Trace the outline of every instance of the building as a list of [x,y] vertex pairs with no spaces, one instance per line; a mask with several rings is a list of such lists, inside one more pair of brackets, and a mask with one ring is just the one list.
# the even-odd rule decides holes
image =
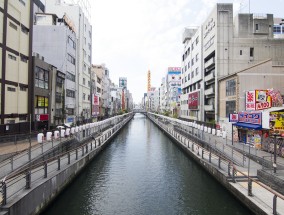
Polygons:
[[[279,90],[280,94],[284,96],[284,90],[283,86],[284,80],[284,65],[279,67],[278,63],[270,59],[259,63],[230,75],[224,77],[219,79],[219,95],[218,110],[220,118],[220,121],[219,121],[221,129],[227,131],[229,136],[231,133],[231,127],[228,121],[229,114],[241,112],[241,111],[260,110],[265,109],[269,107],[269,105],[265,108],[258,108],[252,107],[250,103],[246,101],[246,93],[251,91],[272,89]],[[270,106],[278,106],[278,104],[273,104],[273,100]],[[255,100],[253,104],[255,107]],[[267,104],[263,102],[262,104]]]
[[274,38],[284,38],[284,19],[278,18],[274,18],[274,23],[273,30]]
[[177,117],[180,109],[180,105],[181,85],[181,68],[179,67],[168,67],[167,76],[166,75],[167,91],[166,98],[168,102],[169,108],[170,113],[175,116],[176,115]]
[[33,79],[33,97],[31,101],[33,105],[32,111],[32,115],[35,116],[34,121],[34,126],[36,130],[50,129],[51,125],[53,127],[60,124],[63,124],[65,119],[63,109],[64,111],[64,88],[65,74],[61,72],[55,67],[45,62],[43,57],[37,54],[33,58],[33,72],[34,70]]
[[90,14],[90,4],[88,0],[69,1],[48,0],[46,3],[46,12],[55,13],[58,17],[63,18],[71,25],[74,30],[76,37],[74,41],[76,44],[76,51],[75,56],[76,64],[76,99],[77,97],[76,110],[75,115],[79,116],[78,121],[90,121],[91,115],[91,70],[92,62],[91,64],[92,54],[92,27],[90,23],[91,19]]
[[94,73],[96,78],[95,89],[94,88],[93,93],[96,97],[95,98],[96,100],[95,105],[93,111],[93,117],[98,117],[96,118],[101,119],[104,115],[105,111],[102,104],[103,104],[103,97],[102,99],[103,91],[103,84],[104,86],[103,80],[103,76],[105,72],[105,66],[103,65],[92,65],[92,73]]
[[31,131],[33,127],[32,122],[32,106],[31,102],[32,94],[32,59],[33,15],[33,1],[0,1],[0,24],[1,28],[0,41],[0,52],[1,82],[0,101],[1,107],[0,111],[1,115],[0,132],[2,134],[25,132]]
[[65,83],[64,87],[65,89],[64,106],[63,113],[65,116],[65,122],[70,123],[75,123],[77,120],[77,113],[78,93],[76,90],[76,78],[77,74],[76,59],[76,38],[73,26],[68,24],[68,19],[62,18],[64,19],[59,18],[54,14],[38,13],[40,14],[36,14],[36,22],[34,26],[34,33],[33,48],[34,52],[38,53],[43,56],[46,62],[54,66],[65,75]]
[[185,29],[183,36],[184,52],[183,50],[182,61],[181,85],[182,93],[180,96],[181,105],[180,118],[200,121],[204,120],[204,107],[203,103],[204,93],[203,87],[204,83],[209,83],[214,77],[214,72],[203,81],[203,63],[202,46],[203,48],[202,40],[203,42],[202,27],[199,28]]

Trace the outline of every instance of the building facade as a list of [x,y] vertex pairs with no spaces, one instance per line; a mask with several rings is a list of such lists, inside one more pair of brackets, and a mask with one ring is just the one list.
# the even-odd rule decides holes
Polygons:
[[0,95],[1,108],[0,111],[1,115],[0,132],[2,134],[25,132],[29,131],[33,128],[32,121],[32,105],[30,101],[32,97],[32,54],[33,10],[33,1],[10,1],[6,0],[0,2],[0,24],[1,28],[0,37],[0,66],[1,70],[0,77],[1,81],[0,84],[1,88]]
[[[65,122],[70,123],[76,123],[78,120],[77,115],[77,111],[78,97],[76,94],[76,77],[77,73],[76,60],[76,38],[74,30],[72,26],[68,25],[67,20],[59,18],[54,14],[36,14],[36,24],[34,27],[34,37],[33,48],[34,52],[38,53],[43,56],[46,62],[54,66],[65,75],[65,83],[64,87],[65,89],[64,106],[63,113],[65,116]],[[49,35],[48,37],[45,35]]]

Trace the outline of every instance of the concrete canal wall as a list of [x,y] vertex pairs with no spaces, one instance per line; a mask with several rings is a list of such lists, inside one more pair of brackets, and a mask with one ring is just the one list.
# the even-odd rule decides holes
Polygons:
[[38,214],[44,210],[79,174],[108,144],[131,119],[132,119],[133,115],[130,115],[128,119],[114,132],[98,147],[91,149],[81,157],[81,153],[77,160],[72,162],[68,165],[63,165],[59,170],[53,171],[53,173],[48,174],[48,176],[39,180],[33,184],[30,189],[26,189],[22,191],[12,199],[9,200],[6,205],[1,208],[0,215],[19,215]]
[[[232,179],[229,175],[228,177],[228,172],[219,168],[206,160],[201,158],[200,156],[197,156],[196,151],[189,150],[189,147],[173,136],[161,126],[158,124],[156,120],[154,120],[150,117],[148,117],[151,121],[161,129],[164,133],[166,135],[192,159],[197,163],[204,169],[220,183],[229,191],[241,202],[255,214],[262,215],[268,214],[272,214],[271,212],[271,208],[267,208],[263,206],[258,202],[249,197],[248,198],[247,192],[244,192],[237,187],[239,186],[235,183],[232,183]],[[216,193],[216,199],[218,195]]]

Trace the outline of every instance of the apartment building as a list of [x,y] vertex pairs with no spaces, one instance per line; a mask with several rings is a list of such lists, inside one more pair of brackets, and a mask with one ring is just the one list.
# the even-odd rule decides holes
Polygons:
[[90,23],[91,19],[90,14],[90,3],[88,0],[80,1],[69,1],[48,0],[46,3],[46,11],[50,13],[54,13],[60,18],[64,17],[68,17],[70,23],[72,21],[73,26],[76,37],[74,41],[76,44],[76,76],[76,95],[77,99],[76,108],[76,115],[80,117],[79,120],[90,120],[92,114],[91,113],[91,70],[92,62],[91,64],[92,54],[92,27]]
[[[203,102],[202,98],[204,97],[203,83],[203,68],[202,41],[202,28],[194,28],[190,29],[185,29],[183,36],[184,51],[182,56],[181,83],[182,94],[180,96],[181,105],[180,118],[194,120],[204,120],[204,109]],[[215,76],[212,74],[209,79],[204,80],[205,81],[209,81]]]
[[3,134],[23,132],[27,132],[31,130],[33,126],[31,122],[32,115],[32,104],[29,102],[32,97],[32,78],[31,74],[32,70],[32,48],[33,10],[33,1],[10,1],[6,0],[4,1],[0,1],[0,24],[1,28],[0,37],[0,63],[1,71],[0,76],[1,82],[0,101],[1,107],[0,111],[1,115],[0,133]]
[[71,123],[75,123],[78,119],[77,118],[77,109],[76,105],[78,102],[78,97],[76,89],[76,77],[77,73],[76,60],[76,38],[73,25],[72,24],[67,17],[59,18],[54,14],[38,13],[40,14],[36,14],[36,21],[34,27],[34,31],[33,48],[34,52],[38,53],[43,56],[46,62],[54,66],[65,75],[65,83],[64,87],[65,91],[64,102],[64,108],[62,112],[65,116],[65,122]]

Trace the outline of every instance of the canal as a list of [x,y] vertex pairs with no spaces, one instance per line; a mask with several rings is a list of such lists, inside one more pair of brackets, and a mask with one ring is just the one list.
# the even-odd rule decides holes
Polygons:
[[248,210],[205,171],[184,153],[148,119],[143,114],[136,114],[134,118],[130,122],[101,154],[97,157],[89,165],[80,175],[56,200],[44,213],[45,215],[66,214],[82,215],[105,214],[109,215],[118,214],[128,215],[173,214],[211,215],[216,214],[220,215],[251,214]]

